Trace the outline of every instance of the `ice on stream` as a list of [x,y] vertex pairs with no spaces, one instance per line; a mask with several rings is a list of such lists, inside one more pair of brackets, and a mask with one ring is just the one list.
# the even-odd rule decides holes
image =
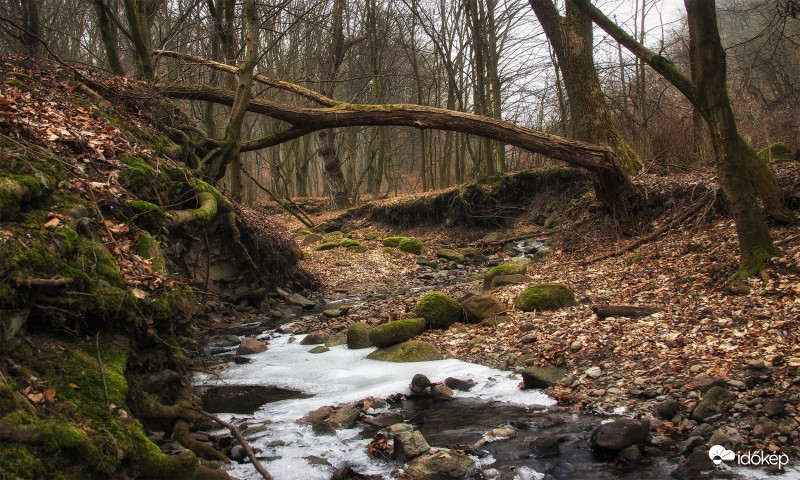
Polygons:
[[[554,405],[556,401],[536,390],[519,390],[521,379],[518,375],[453,359],[429,362],[390,363],[365,359],[372,349],[349,350],[346,346],[337,346],[322,354],[309,354],[310,345],[300,345],[301,335],[292,343],[289,335],[278,335],[270,339],[268,351],[250,356],[252,363],[242,365],[233,365],[219,376],[206,374],[195,377],[195,385],[255,385],[272,386],[301,391],[314,396],[308,398],[287,400],[266,404],[248,418],[271,421],[268,430],[248,442],[264,451],[260,456],[277,458],[263,463],[275,479],[328,480],[336,467],[348,466],[361,473],[387,476],[397,466],[372,460],[367,454],[368,439],[358,439],[359,429],[339,430],[336,436],[318,436],[313,434],[309,425],[300,424],[295,421],[321,406],[350,404],[369,396],[384,398],[395,393],[408,393],[412,377],[419,372],[435,382],[451,377],[474,380],[477,384],[468,392],[455,391],[455,397],[507,402],[519,405]],[[229,474],[242,480],[261,478],[249,464],[241,465],[233,463]],[[310,464],[308,457],[324,457],[332,466]],[[223,419],[230,420],[237,416],[231,414],[219,414]],[[284,445],[269,447],[270,442],[281,441]]]

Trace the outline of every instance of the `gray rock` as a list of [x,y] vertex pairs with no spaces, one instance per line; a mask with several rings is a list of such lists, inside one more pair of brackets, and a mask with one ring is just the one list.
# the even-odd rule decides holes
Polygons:
[[334,425],[330,421],[326,420],[321,421],[317,422],[312,425],[312,431],[317,435],[336,435],[336,429]]
[[767,418],[762,417],[757,421],[758,423],[754,426],[752,434],[757,438],[761,438],[766,437],[771,435],[779,430],[779,426],[773,421]]
[[384,429],[388,434],[394,434],[404,432],[409,432],[413,430],[412,426],[406,423],[399,423],[388,426]]
[[242,343],[238,336],[234,335],[216,335],[209,338],[206,344],[207,347],[212,348],[219,348],[234,347]]
[[471,473],[475,467],[475,463],[473,459],[466,455],[460,452],[449,450],[451,451],[439,451],[432,454],[424,454],[412,460],[407,469],[407,473],[416,480],[441,480],[456,479],[465,477]]
[[366,358],[376,360],[391,362],[410,362],[427,361],[442,360],[442,355],[431,342],[409,340],[409,341],[376,350],[369,354]]
[[431,397],[437,400],[447,400],[451,398],[454,394],[453,390],[446,386],[442,384],[436,384],[431,387]]
[[570,347],[571,351],[576,352],[580,351],[583,347],[583,342],[579,341],[574,341],[570,343]]
[[325,309],[322,313],[325,317],[330,318],[337,318],[347,313],[349,309],[346,307],[339,307],[335,308]]
[[672,399],[668,399],[663,402],[659,403],[656,407],[656,413],[657,417],[668,420],[671,419],[678,413],[680,406],[678,402]]
[[427,376],[420,374],[416,374],[412,379],[410,386],[410,391],[412,396],[419,396],[428,394],[428,389],[431,385],[431,383]]
[[340,332],[330,336],[324,343],[325,347],[330,347],[347,344],[347,332]]
[[315,354],[319,354],[324,353],[330,351],[330,349],[323,345],[319,345],[309,350],[308,353]]
[[410,432],[406,431],[395,435],[394,440],[393,457],[398,460],[406,462],[425,453],[431,448],[423,436],[421,432],[417,431]]
[[242,446],[237,444],[231,448],[230,454],[230,458],[235,461],[240,461],[244,460],[247,455],[245,450]]
[[697,478],[701,478],[701,473],[707,471],[712,470],[716,467],[708,454],[708,450],[703,447],[692,452],[684,462],[676,469],[672,472],[671,476],[680,480],[696,480]]
[[267,350],[267,345],[260,341],[253,338],[247,337],[242,340],[239,346],[236,351],[236,355],[249,355],[261,353]]
[[506,312],[505,306],[491,293],[485,293],[480,295],[470,297],[463,301],[461,305],[469,323],[477,323],[488,318]]
[[313,308],[316,304],[312,301],[305,297],[297,293],[293,293],[287,300],[291,303],[298,306],[302,307],[304,309],[309,309]]
[[314,233],[313,233],[306,235],[303,239],[301,243],[303,246],[307,246],[321,241],[325,238],[322,235]]
[[768,416],[773,417],[778,417],[786,415],[785,403],[782,399],[778,398],[772,398],[765,403],[764,410]]
[[300,343],[302,345],[311,345],[324,344],[327,339],[330,336],[321,330],[317,330],[307,334]]
[[540,435],[531,442],[529,446],[531,451],[534,456],[546,458],[554,457],[558,456],[560,452],[560,448],[557,436],[547,435]]
[[537,335],[533,333],[530,333],[525,335],[520,338],[520,342],[524,344],[529,344],[534,343],[538,341],[538,339]]
[[691,454],[697,447],[705,445],[705,439],[701,436],[690,436],[686,441],[683,446],[681,450],[681,455],[687,456]]
[[522,284],[529,283],[532,279],[526,275],[518,273],[517,274],[501,275],[494,277],[491,282],[490,286],[492,289],[503,286],[509,285]]
[[369,333],[373,327],[363,322],[352,323],[347,332],[347,344],[349,349],[359,349],[368,348],[373,346],[371,341],[369,338]]
[[556,384],[568,374],[567,368],[552,366],[541,367],[537,366],[532,366],[522,370],[522,376],[525,388],[547,388]]
[[700,421],[715,415],[721,413],[723,404],[733,398],[733,394],[726,389],[718,386],[714,386],[708,390],[697,405],[692,413],[692,419]]
[[444,384],[448,387],[454,390],[468,391],[477,384],[475,381],[471,379],[464,380],[451,377],[449,377],[444,380]]
[[621,418],[611,422],[600,425],[593,431],[590,440],[590,444],[593,450],[604,453],[616,453],[632,445],[643,443],[648,439],[650,426],[648,422],[637,421],[625,418]]
[[328,421],[337,429],[349,429],[354,427],[360,415],[359,409],[352,405],[348,405],[340,408],[332,413],[328,418]]
[[439,258],[443,258],[449,261],[459,263],[464,262],[465,256],[458,252],[454,250],[450,249],[441,249],[436,252],[436,256]]
[[709,440],[709,445],[722,445],[728,448],[733,447],[734,441],[727,432],[721,428],[716,430]]
[[325,419],[331,414],[333,410],[331,406],[323,406],[313,411],[308,413],[305,418],[305,422],[313,424]]
[[705,393],[713,387],[726,387],[726,382],[724,379],[703,374],[702,374],[695,377],[692,381],[692,387],[702,393]]
[[588,368],[585,373],[589,378],[595,379],[599,378],[602,374],[602,370],[598,367],[597,366],[593,366],[593,367]]

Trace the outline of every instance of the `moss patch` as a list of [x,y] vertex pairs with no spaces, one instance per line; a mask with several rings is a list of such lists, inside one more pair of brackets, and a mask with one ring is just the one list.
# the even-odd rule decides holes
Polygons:
[[525,274],[527,270],[527,267],[523,265],[511,264],[504,264],[493,267],[484,274],[483,288],[487,289],[491,287],[492,281],[495,277],[503,275]]
[[437,328],[446,329],[460,318],[462,314],[462,309],[459,303],[454,299],[440,292],[430,292],[419,302],[416,308],[416,313],[418,317],[424,318],[428,325],[432,328]]
[[164,223],[166,219],[166,215],[162,209],[153,203],[141,200],[127,201],[122,204],[123,213],[127,215],[129,220],[148,232],[154,233],[158,231]]
[[422,242],[418,239],[411,237],[413,238],[407,238],[401,241],[398,246],[401,251],[417,255],[422,255],[424,251],[424,247]]
[[384,347],[400,343],[408,340],[425,330],[426,322],[424,318],[414,318],[412,319],[404,319],[390,322],[375,327],[369,334],[370,341],[377,347]]
[[408,239],[408,237],[396,236],[392,236],[383,239],[382,244],[387,247],[399,247],[400,243],[403,241]]
[[320,251],[329,250],[341,247],[340,243],[331,241],[332,242],[326,242],[316,247],[315,251]]
[[576,305],[574,294],[569,288],[562,284],[554,283],[544,283],[542,284],[536,284],[529,287],[519,295],[515,302],[515,307],[525,312],[537,311],[554,310],[565,307]]
[[339,244],[343,247],[349,248],[356,247],[360,247],[361,245],[359,241],[349,238],[344,238],[339,241]]
[[409,340],[409,341],[383,348],[378,349],[368,355],[366,358],[374,360],[403,363],[408,362],[435,361],[443,358],[440,352],[430,342]]
[[758,158],[764,161],[769,161],[779,159],[784,159],[791,158],[794,152],[785,144],[781,142],[777,142],[761,150],[757,154]]

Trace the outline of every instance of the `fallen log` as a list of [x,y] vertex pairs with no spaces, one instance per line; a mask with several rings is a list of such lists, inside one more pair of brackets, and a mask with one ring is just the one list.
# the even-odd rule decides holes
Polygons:
[[662,310],[662,308],[653,306],[640,306],[618,305],[593,305],[591,310],[601,318],[622,316],[623,317],[640,317],[647,316]]

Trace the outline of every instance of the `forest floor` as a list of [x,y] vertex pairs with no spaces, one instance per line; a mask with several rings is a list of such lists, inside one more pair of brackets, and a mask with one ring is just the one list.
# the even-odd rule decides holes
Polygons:
[[[505,321],[476,324],[458,323],[446,330],[428,330],[414,339],[431,341],[446,358],[455,358],[505,369],[518,369],[531,364],[568,366],[571,376],[546,392],[577,411],[610,412],[624,406],[627,413],[652,419],[655,434],[668,444],[693,436],[718,432],[740,449],[785,452],[800,458],[800,439],[796,428],[800,419],[800,227],[772,225],[771,230],[782,253],[768,262],[761,277],[749,279],[749,293],[734,295],[724,289],[725,280],[737,269],[738,247],[734,224],[719,205],[701,194],[674,200],[681,210],[700,206],[695,214],[677,223],[678,207],[648,224],[640,236],[621,238],[597,209],[592,193],[564,206],[559,216],[560,226],[551,252],[527,268],[532,283],[559,282],[573,289],[579,305],[550,312],[530,313],[514,310],[514,299],[527,285],[504,286],[492,291],[508,309]],[[371,300],[342,317],[331,319],[320,316],[300,328],[339,331],[355,321],[374,323],[413,317],[417,302],[432,287],[460,300],[468,291],[481,291],[483,268],[467,266],[450,273],[461,280],[438,284],[433,270],[423,265],[440,248],[477,247],[485,255],[507,261],[501,245],[478,241],[488,231],[457,227],[423,226],[402,230],[357,220],[346,233],[368,247],[362,254],[342,248],[316,252],[317,243],[302,247],[307,255],[300,265],[320,278],[326,300],[371,294]],[[689,414],[706,391],[717,384],[733,393],[721,416],[699,427]],[[712,176],[696,174],[667,180],[649,175],[637,180],[650,191],[714,191]],[[381,236],[408,235],[423,240],[426,250],[422,257],[383,249],[379,240],[365,240],[377,231]],[[657,307],[658,313],[643,317],[599,317],[591,307],[602,304]],[[797,195],[800,166],[796,161],[776,166],[787,195]],[[533,211],[498,231],[508,237],[538,229]],[[631,249],[624,248],[671,222],[668,231]],[[677,414],[655,413],[673,400],[679,402]],[[330,213],[314,220],[330,218]]]

